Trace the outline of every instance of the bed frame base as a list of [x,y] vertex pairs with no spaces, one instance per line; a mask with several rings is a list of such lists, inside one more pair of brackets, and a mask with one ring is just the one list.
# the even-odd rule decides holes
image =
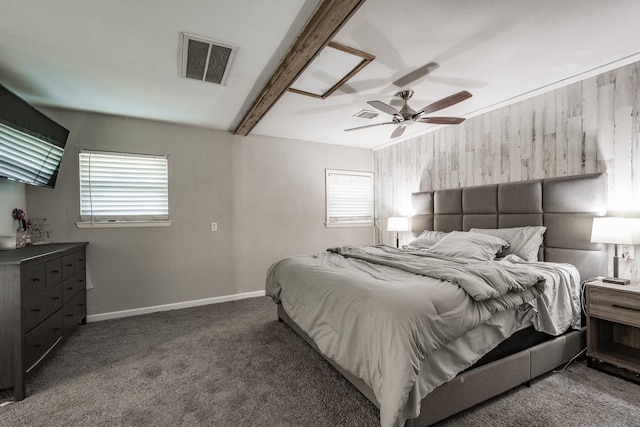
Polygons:
[[[507,357],[462,373],[434,390],[421,401],[420,417],[406,421],[405,427],[419,427],[428,426],[523,384],[529,385],[531,380],[568,362],[586,348],[586,327],[580,330],[572,331],[540,344]],[[369,400],[379,407],[373,391],[363,380],[344,370],[332,360],[323,355],[313,341],[289,316],[279,303],[277,309],[278,318],[288,325],[331,364]]]

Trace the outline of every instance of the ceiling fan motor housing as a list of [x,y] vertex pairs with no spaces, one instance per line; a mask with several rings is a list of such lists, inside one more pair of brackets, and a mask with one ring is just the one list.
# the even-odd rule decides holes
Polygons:
[[404,101],[403,105],[399,112],[402,117],[401,121],[409,121],[405,124],[411,124],[411,122],[420,118],[421,114],[416,114],[416,111],[409,106],[407,101],[413,96],[414,92],[413,90],[406,90],[395,94]]

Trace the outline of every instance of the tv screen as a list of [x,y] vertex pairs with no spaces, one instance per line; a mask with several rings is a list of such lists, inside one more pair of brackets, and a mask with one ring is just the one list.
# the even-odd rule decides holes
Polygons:
[[54,188],[68,135],[69,131],[37,110],[5,87],[0,84],[0,177],[42,187]]

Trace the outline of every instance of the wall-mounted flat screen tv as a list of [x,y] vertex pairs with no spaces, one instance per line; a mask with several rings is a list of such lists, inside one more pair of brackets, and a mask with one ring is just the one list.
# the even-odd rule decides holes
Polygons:
[[0,177],[42,187],[54,188],[56,181],[69,131],[37,110],[15,94],[0,84]]

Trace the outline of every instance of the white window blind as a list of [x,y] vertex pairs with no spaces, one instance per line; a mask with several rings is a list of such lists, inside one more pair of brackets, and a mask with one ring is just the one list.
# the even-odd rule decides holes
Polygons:
[[22,182],[40,185],[47,185],[55,174],[63,155],[63,148],[39,139],[35,137],[0,123],[0,175],[15,178]]
[[336,226],[368,226],[373,225],[374,217],[373,172],[360,172],[326,169],[326,223],[327,227]]
[[82,150],[79,155],[80,191],[80,213],[81,221],[165,221],[169,219],[168,204],[168,163],[167,156],[147,155],[91,151]]

